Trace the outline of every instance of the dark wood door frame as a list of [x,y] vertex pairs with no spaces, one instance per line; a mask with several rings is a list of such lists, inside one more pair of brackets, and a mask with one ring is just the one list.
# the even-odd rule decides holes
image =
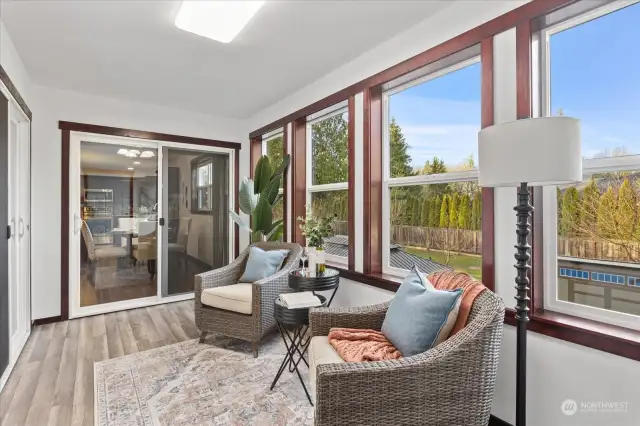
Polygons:
[[[173,142],[231,149],[235,149],[235,171],[234,193],[238,193],[239,159],[240,143],[152,132],[64,121],[59,121],[59,128],[61,132],[62,151],[61,172],[61,285],[61,312],[59,317],[46,318],[44,322],[63,321],[69,319],[69,197],[70,135],[71,131],[158,141],[165,142]],[[234,249],[236,258],[239,253],[239,229],[237,224],[234,224]],[[239,212],[239,201],[236,195],[235,200],[235,211]]]

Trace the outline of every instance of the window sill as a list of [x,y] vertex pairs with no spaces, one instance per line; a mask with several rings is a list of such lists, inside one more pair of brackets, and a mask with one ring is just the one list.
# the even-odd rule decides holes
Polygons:
[[[634,360],[640,361],[640,331],[630,329],[569,315],[548,311],[542,311],[531,316],[528,327],[530,331],[606,352]],[[505,316],[505,323],[514,326],[518,323],[515,318],[515,310],[507,308]]]
[[[588,347],[634,360],[640,361],[640,331],[607,324],[574,316],[548,311],[543,311],[531,316],[528,327],[530,331],[572,343]],[[365,274],[336,267],[343,278],[363,283],[378,288],[393,292],[397,291],[401,281],[399,278],[383,274]],[[514,309],[507,309],[505,315],[505,324],[516,326],[515,313]]]

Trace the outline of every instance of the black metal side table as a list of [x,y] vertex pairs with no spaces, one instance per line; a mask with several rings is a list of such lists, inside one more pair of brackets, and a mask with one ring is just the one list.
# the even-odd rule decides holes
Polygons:
[[[306,336],[309,325],[309,312],[310,308],[304,308],[290,309],[283,305],[278,298],[274,303],[274,316],[279,330],[286,347],[287,352],[275,377],[270,388],[272,390],[286,368],[291,372],[296,372],[307,397],[311,405],[313,405],[310,395],[305,385],[301,374],[298,367],[302,360],[308,368],[309,366],[308,362],[305,358],[305,354],[308,349],[311,336]],[[321,295],[316,295],[322,303],[322,307],[327,306],[327,301],[325,297]],[[287,326],[293,329],[288,331]]]
[[319,291],[334,290],[326,306],[330,306],[333,299],[339,287],[340,282],[339,271],[327,267],[324,272],[315,276],[309,276],[309,271],[306,269],[297,269],[290,272],[288,283],[290,288],[297,292],[304,291],[310,291],[315,292]]

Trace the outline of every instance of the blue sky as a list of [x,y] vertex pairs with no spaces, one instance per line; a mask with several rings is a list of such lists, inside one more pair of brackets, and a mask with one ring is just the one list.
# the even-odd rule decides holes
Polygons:
[[[582,119],[583,157],[589,158],[608,149],[624,147],[629,154],[640,154],[640,32],[640,3],[551,36],[551,108],[554,113],[561,107],[565,115]],[[413,167],[420,167],[435,155],[442,158],[448,166],[458,165],[471,154],[477,159],[477,132],[480,127],[480,92],[481,72],[479,63],[391,96],[390,101],[390,117],[395,117],[409,144]]]

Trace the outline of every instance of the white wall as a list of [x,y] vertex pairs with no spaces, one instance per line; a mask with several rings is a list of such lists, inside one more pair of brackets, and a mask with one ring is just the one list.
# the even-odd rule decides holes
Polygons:
[[[74,92],[51,89],[33,85],[31,107],[34,115],[32,133],[32,262],[33,266],[32,279],[32,306],[34,319],[60,315],[60,251],[61,141],[58,120],[70,121],[189,136],[224,140],[244,143],[247,138],[248,130],[241,121],[215,118],[207,115],[156,106],[87,95]],[[248,150],[243,144],[240,175],[248,174]]]
[[[545,336],[530,332],[528,354],[528,424],[532,426],[640,426],[640,363],[631,360]],[[392,39],[252,117],[250,127],[255,129],[420,52],[438,44],[522,4],[522,2],[458,2],[438,15]],[[515,216],[512,208],[516,201],[516,190],[507,188],[495,192],[495,222],[496,292],[503,297],[507,306],[514,306],[514,289],[513,246],[515,242]],[[497,123],[516,119],[515,52],[515,31],[511,30],[494,38],[495,119]],[[515,420],[516,348],[515,327],[505,326],[501,349],[501,355],[492,414],[513,424]],[[333,306],[358,306],[381,302],[391,297],[391,293],[360,283],[343,279]],[[627,414],[578,413],[570,417],[561,413],[560,406],[567,398],[580,402],[628,402]]]
[[[0,20],[0,63],[19,92],[27,104],[32,108],[30,104],[31,88],[31,80],[6,29]],[[0,16],[2,16],[2,4],[0,1]]]

